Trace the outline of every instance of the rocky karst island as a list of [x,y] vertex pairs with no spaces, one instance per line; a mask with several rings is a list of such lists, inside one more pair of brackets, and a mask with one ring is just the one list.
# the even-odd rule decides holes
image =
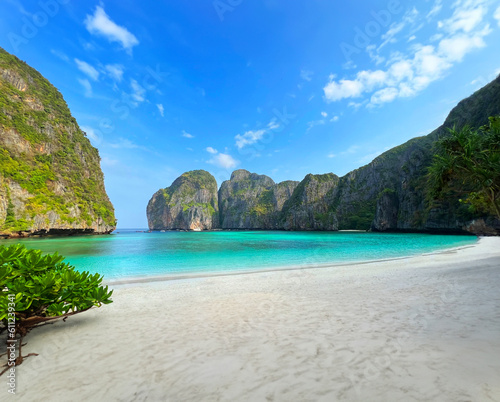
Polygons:
[[349,230],[370,230],[384,232],[468,233],[480,235],[498,235],[500,231],[500,221],[493,215],[473,211],[461,202],[457,194],[435,199],[431,196],[428,173],[435,151],[436,141],[446,135],[449,129],[466,125],[477,127],[488,124],[488,118],[500,110],[500,77],[468,98],[462,101],[451,111],[444,124],[426,136],[415,138],[382,154],[370,163],[341,177],[331,173],[319,175],[308,174],[301,182],[287,181],[276,183],[268,176],[251,173],[242,169],[234,171],[229,180],[223,182],[218,191],[215,178],[208,172],[201,170],[184,173],[170,186],[155,193],[147,205],[147,217],[150,230],[208,230],[217,229],[260,230],[311,230],[326,231]]
[[37,71],[0,47],[0,237],[19,237],[50,234],[100,234],[109,233],[115,229],[116,223],[113,206],[106,193],[98,150],[94,148],[72,115],[61,93]]

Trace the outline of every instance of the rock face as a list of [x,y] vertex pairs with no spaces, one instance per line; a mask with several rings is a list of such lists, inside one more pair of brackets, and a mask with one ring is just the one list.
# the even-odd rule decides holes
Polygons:
[[426,178],[427,168],[432,163],[433,145],[435,141],[446,134],[448,129],[454,126],[459,127],[467,124],[473,127],[479,127],[488,123],[488,116],[500,115],[500,75],[498,78],[468,98],[460,102],[450,113],[443,125],[427,136],[413,139],[402,145],[384,153],[363,169],[364,176],[371,176],[366,172],[371,172],[372,177],[364,188],[378,185],[378,190],[389,190],[393,193],[377,198],[376,212],[372,226],[373,230],[444,232],[468,232],[476,234],[500,234],[500,222],[492,217],[488,217],[472,214],[465,205],[459,203],[458,199],[452,198],[441,201],[428,201],[427,193],[428,189]]
[[[434,143],[455,125],[459,127],[467,124],[473,127],[479,127],[488,123],[488,116],[500,115],[500,76],[491,83],[460,103],[451,112],[442,126],[426,136],[413,139],[384,153],[367,165],[353,171],[340,178],[334,174],[316,175],[309,174],[300,182],[284,182],[277,184],[269,177],[242,170],[235,171],[229,180],[223,183],[218,193],[218,202],[220,214],[220,224],[213,223],[211,228],[236,229],[333,230],[350,229],[382,231],[433,232],[448,233],[470,233],[486,235],[500,234],[500,221],[494,217],[474,214],[455,197],[437,202],[428,197],[427,170],[432,161]],[[193,218],[188,215],[182,228],[190,228]],[[157,193],[153,198],[161,198],[161,194]],[[172,228],[179,225],[163,225]],[[151,229],[158,226],[150,223]],[[151,215],[148,208],[148,220]]]
[[273,193],[272,189],[275,185],[275,182],[267,176],[251,173],[245,170],[238,170],[232,173],[230,180],[222,183],[219,193],[221,224],[222,229],[258,229],[267,228],[271,223],[269,217],[274,212]]
[[222,229],[261,229],[270,230],[282,228],[281,221],[281,214],[285,204],[290,198],[299,183],[295,181],[287,181],[276,184],[272,179],[264,175],[260,175],[243,170],[236,170],[231,176],[230,180],[223,182],[219,191],[219,200]]
[[285,202],[281,217],[281,225],[284,230],[338,230],[338,224],[335,212],[332,208],[332,198],[333,190],[338,186],[339,178],[330,172],[329,174],[317,175],[308,174],[303,181],[298,184],[289,200]]
[[72,116],[61,94],[35,70],[0,48],[0,236],[5,237],[27,236],[37,234],[108,233],[114,229],[116,224],[113,207],[106,193],[97,149],[93,147]]
[[188,230],[211,230],[219,227],[219,212],[216,179],[209,173],[202,170],[197,170],[185,173],[174,181],[172,185],[155,193],[149,202],[147,208],[148,225],[151,230],[171,230],[175,229]]
[[378,199],[376,209],[375,218],[372,225],[372,228],[377,231],[384,231],[397,226],[399,207],[399,200],[395,192],[395,191],[389,189],[381,194]]
[[[230,180],[223,182],[218,193],[216,182],[212,175],[204,171],[187,172],[173,182],[171,187],[160,190],[154,194],[147,207],[148,226],[152,230],[174,230],[179,229],[190,230],[231,229],[265,229],[269,230],[281,229],[280,221],[281,211],[285,203],[291,196],[299,182],[287,181],[276,184],[269,177],[249,172],[245,170],[236,170],[232,175]],[[192,180],[196,174],[197,180]]]

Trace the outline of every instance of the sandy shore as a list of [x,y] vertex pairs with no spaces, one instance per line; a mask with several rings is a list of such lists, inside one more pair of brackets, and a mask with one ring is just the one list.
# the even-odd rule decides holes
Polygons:
[[[447,252],[404,259],[357,265],[121,285],[115,285],[114,303],[35,331],[28,336],[24,352],[38,352],[40,356],[28,358],[17,370],[17,401],[364,401],[500,401],[500,238],[483,238],[474,246]],[[9,400],[6,382],[2,382],[0,400]]]

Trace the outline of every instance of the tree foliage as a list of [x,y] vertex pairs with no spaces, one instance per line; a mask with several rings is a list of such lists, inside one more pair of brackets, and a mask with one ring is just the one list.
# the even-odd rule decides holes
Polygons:
[[437,152],[429,169],[429,176],[432,197],[436,199],[442,198],[444,194],[451,193],[462,197],[461,202],[468,204],[474,211],[490,214],[500,218],[500,117],[490,117],[489,125],[476,130],[466,126],[459,130],[455,129],[448,130],[450,135],[440,139],[437,143]]
[[[108,287],[101,285],[103,277],[101,275],[78,271],[68,263],[63,262],[64,258],[56,253],[51,255],[43,255],[41,251],[28,249],[20,244],[8,247],[0,247],[0,333],[8,330],[9,326],[9,319],[15,318],[14,333],[20,340],[18,344],[22,346],[22,338],[28,334],[32,329],[61,318],[65,319],[72,315],[83,312],[93,307],[111,303],[112,290],[108,292]],[[16,362],[18,366],[22,361],[21,349],[19,345],[19,356]],[[9,337],[12,337],[12,332],[9,328]],[[12,305],[16,306],[9,309]]]

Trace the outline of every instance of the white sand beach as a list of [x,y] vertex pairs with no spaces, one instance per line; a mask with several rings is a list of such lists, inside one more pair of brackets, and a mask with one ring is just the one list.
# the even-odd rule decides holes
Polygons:
[[[500,238],[481,238],[477,245],[439,253],[403,259],[345,266],[127,284],[114,286],[114,303],[33,331],[26,339],[25,353],[37,352],[40,356],[28,358],[17,370],[17,401],[500,401]],[[0,399],[8,401],[7,386],[2,380],[4,392]]]

